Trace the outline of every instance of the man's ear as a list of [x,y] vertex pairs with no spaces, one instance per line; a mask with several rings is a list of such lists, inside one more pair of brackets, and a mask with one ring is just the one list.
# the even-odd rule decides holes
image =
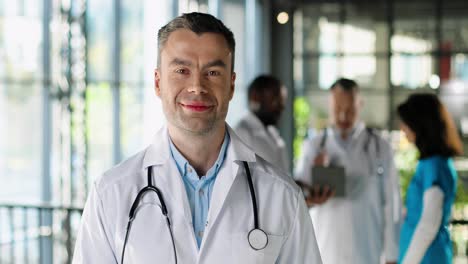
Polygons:
[[360,95],[358,95],[357,102],[359,109],[363,108],[364,104],[365,106],[365,101],[363,97]]
[[155,92],[158,97],[160,97],[161,91],[160,84],[161,80],[161,76],[160,72],[157,67],[154,72],[154,78]]
[[233,71],[231,75],[230,86],[230,97],[228,98],[232,99],[234,94],[235,88],[236,73],[234,72]]

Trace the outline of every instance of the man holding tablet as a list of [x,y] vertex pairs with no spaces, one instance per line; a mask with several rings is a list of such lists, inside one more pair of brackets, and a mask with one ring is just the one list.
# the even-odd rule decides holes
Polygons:
[[304,142],[302,155],[299,160],[295,172],[295,177],[305,191],[306,199],[311,209],[311,216],[316,227],[320,227],[315,230],[323,262],[333,264],[350,263],[369,264],[382,263],[383,259],[387,263],[396,263],[398,256],[398,241],[401,206],[397,174],[390,145],[378,135],[378,132],[368,128],[359,119],[359,113],[362,103],[358,86],[355,81],[343,78],[336,81],[330,88],[330,108],[331,126],[325,129],[315,137]]

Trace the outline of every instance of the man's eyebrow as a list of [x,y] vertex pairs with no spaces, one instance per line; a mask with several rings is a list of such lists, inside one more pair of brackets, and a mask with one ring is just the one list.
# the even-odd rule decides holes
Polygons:
[[175,66],[179,65],[186,66],[190,66],[193,64],[190,61],[178,58],[174,58],[169,64],[170,66],[177,65]]
[[216,66],[220,67],[225,68],[227,67],[225,63],[222,60],[218,59],[219,60],[215,60],[204,65],[203,68],[204,69],[212,67],[216,67]]

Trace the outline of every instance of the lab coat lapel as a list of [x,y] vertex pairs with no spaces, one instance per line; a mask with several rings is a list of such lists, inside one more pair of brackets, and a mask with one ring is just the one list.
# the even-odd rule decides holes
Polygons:
[[219,216],[226,202],[227,197],[236,178],[240,174],[245,177],[244,168],[241,161],[256,162],[255,153],[251,150],[242,142],[227,124],[227,128],[230,136],[230,144],[228,148],[225,161],[216,179],[213,190],[212,196],[210,200],[210,206],[207,219],[208,223],[200,250],[201,255],[206,241],[206,240],[210,239],[210,233],[212,226],[216,224],[216,221],[222,221]]
[[153,166],[154,183],[161,191],[168,208],[169,214],[178,213],[183,215],[187,223],[191,225],[192,219],[190,207],[184,184],[175,163],[170,154],[168,133],[166,127],[162,127],[158,132],[155,137],[153,144],[148,149],[145,155],[143,163],[143,167],[146,168]]

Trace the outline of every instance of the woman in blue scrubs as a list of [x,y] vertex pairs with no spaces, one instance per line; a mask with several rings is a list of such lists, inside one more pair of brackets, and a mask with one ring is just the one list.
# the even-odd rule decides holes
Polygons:
[[398,106],[398,113],[401,120],[400,125],[408,140],[416,145],[420,155],[415,174],[412,179],[408,188],[406,201],[407,213],[402,229],[400,239],[400,250],[399,263],[405,264],[409,263],[438,264],[452,263],[452,245],[448,228],[453,203],[455,198],[457,174],[452,161],[453,156],[463,154],[462,144],[453,120],[444,106],[434,94],[413,94],[405,102]]

